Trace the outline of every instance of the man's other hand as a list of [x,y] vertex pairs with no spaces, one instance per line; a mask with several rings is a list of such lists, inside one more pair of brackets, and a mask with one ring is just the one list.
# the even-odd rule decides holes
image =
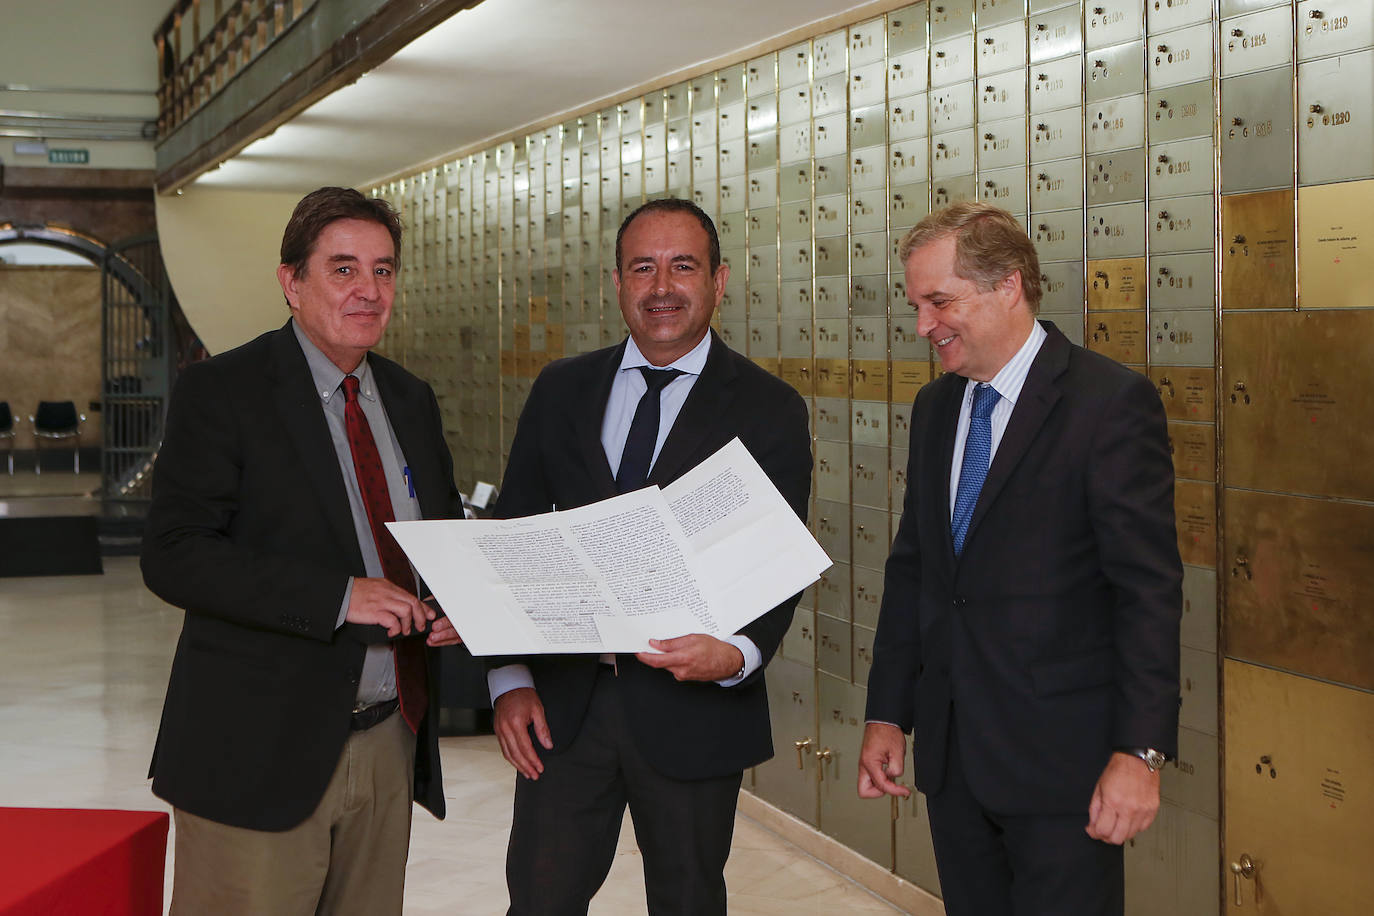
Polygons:
[[429,621],[436,619],[436,612],[412,594],[383,578],[354,578],[345,620],[350,623],[382,626],[391,637],[425,631]]
[[905,738],[901,730],[895,726],[883,723],[868,723],[865,727],[864,736],[859,760],[858,795],[862,798],[879,798],[885,794],[906,797],[910,797],[911,789],[893,781],[904,773]]
[[544,713],[544,709],[535,689],[531,687],[515,688],[500,695],[494,704],[494,728],[503,756],[526,778],[537,781],[544,768],[530,738],[530,725],[543,748],[552,750],[553,743]]
[[441,617],[434,621],[431,631],[426,640],[427,646],[438,647],[462,644],[461,637],[454,628],[449,618]]
[[1089,808],[1090,819],[1085,829],[1090,837],[1116,845],[1121,845],[1149,827],[1156,815],[1160,801],[1160,773],[1151,771],[1139,757],[1122,752],[1114,752],[1096,785]]
[[650,644],[658,653],[637,652],[636,658],[647,666],[667,670],[679,681],[720,681],[734,677],[744,665],[744,654],[734,645],[705,634],[692,634],[665,640],[650,639]]

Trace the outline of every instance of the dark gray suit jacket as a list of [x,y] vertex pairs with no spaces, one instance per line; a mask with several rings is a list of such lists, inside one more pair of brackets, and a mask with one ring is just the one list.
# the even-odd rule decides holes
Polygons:
[[[142,558],[145,582],[156,595],[186,611],[151,767],[154,793],[176,807],[221,823],[263,830],[288,830],[313,812],[328,783],[347,737],[366,644],[386,634],[377,627],[336,626],[348,578],[366,575],[338,459],[305,358],[289,325],[183,371],[171,400],[162,448],[157,460]],[[435,396],[428,384],[374,353],[368,357],[388,419],[406,457],[424,518],[463,517]],[[444,807],[437,743],[438,702],[430,702],[428,719],[417,737],[415,799],[442,818]],[[437,696],[438,652],[428,651],[431,698]]]

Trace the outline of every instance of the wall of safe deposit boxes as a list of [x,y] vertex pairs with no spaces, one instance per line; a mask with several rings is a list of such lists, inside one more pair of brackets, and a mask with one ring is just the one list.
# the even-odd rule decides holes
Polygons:
[[[920,800],[898,807],[854,799],[855,764],[884,560],[904,492],[909,409],[917,389],[939,371],[907,305],[895,244],[930,209],[963,197],[992,201],[1023,217],[1043,261],[1044,313],[1073,339],[1150,375],[1168,410],[1177,475],[1178,540],[1186,565],[1181,760],[1164,774],[1165,806],[1156,827],[1128,849],[1134,911],[1201,913],[1217,910],[1228,863],[1244,852],[1259,860],[1268,889],[1309,888],[1328,869],[1341,885],[1374,880],[1352,866],[1373,815],[1368,789],[1352,794],[1342,780],[1374,769],[1374,627],[1366,565],[1373,555],[1374,285],[1368,269],[1374,238],[1374,14],[1365,0],[1112,0],[929,0],[670,86],[373,189],[402,209],[408,226],[399,314],[384,346],[436,386],[464,479],[497,480],[526,392],[545,362],[618,342],[624,333],[610,277],[619,220],[647,197],[689,196],[716,217],[731,276],[717,325],[726,342],[793,384],[812,404],[816,463],[812,528],[837,565],[806,596],[770,678],[777,758],[754,773],[754,791],[925,888],[938,888]],[[1359,897],[1334,894],[1310,912],[1336,913]]]

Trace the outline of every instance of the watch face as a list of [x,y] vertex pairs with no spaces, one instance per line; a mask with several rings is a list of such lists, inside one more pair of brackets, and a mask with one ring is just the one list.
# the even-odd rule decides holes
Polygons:
[[1162,768],[1166,762],[1166,758],[1164,754],[1154,749],[1147,749],[1145,756],[1146,764],[1153,770],[1158,770]]

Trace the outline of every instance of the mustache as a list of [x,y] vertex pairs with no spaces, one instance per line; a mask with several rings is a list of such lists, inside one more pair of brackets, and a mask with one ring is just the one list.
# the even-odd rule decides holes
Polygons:
[[635,305],[641,309],[669,306],[686,309],[691,305],[685,296],[675,293],[669,293],[664,295],[657,295],[651,294],[641,297]]

